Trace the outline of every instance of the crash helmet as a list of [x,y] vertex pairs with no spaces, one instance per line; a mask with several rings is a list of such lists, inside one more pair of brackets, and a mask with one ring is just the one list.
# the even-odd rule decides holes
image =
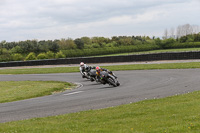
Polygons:
[[98,66],[97,65],[96,70],[99,74],[100,72],[100,67]]
[[84,66],[84,62],[82,62],[81,61],[80,66]]
[[81,62],[80,65],[80,67],[84,68],[85,66],[84,67],[84,62]]

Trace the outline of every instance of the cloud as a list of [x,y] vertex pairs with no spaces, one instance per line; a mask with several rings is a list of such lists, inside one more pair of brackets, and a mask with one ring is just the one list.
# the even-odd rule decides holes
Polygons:
[[198,12],[200,11],[199,7],[200,3],[199,0],[169,0],[165,1],[157,0],[125,0],[121,1],[117,0],[100,0],[102,1],[94,0],[36,0],[32,1],[26,0],[0,0],[0,41],[3,40],[14,41],[30,39],[55,39],[71,37],[73,38],[85,36],[102,36],[125,35],[139,35],[161,36],[164,29],[178,26],[178,25],[187,23],[194,24],[199,24],[199,16]]

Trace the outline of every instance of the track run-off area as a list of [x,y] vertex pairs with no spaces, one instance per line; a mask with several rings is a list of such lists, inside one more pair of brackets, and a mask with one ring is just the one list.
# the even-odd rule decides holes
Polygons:
[[68,90],[64,92],[47,96],[35,98],[13,102],[5,103],[0,103],[0,123],[11,121],[27,119],[37,117],[43,117],[69,113],[82,111],[89,110],[105,108],[140,101],[148,99],[155,99],[159,98],[187,93],[195,91],[200,90],[200,69],[171,69],[167,70],[143,70],[121,71],[113,71],[118,77],[121,84],[119,87],[113,87],[108,85],[104,85],[84,79],[80,75],[80,73],[70,73],[48,74],[35,74],[13,75],[0,75],[0,81],[23,81],[27,80],[36,81],[63,81],[76,83],[78,87],[76,89]]

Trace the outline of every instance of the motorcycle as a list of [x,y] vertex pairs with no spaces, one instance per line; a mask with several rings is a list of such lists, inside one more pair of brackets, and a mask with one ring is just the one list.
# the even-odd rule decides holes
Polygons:
[[88,75],[91,82],[92,80],[92,82],[96,80],[96,70],[95,69],[91,69],[88,73]]
[[90,79],[88,72],[83,72],[84,76],[83,74],[82,78]]
[[106,83],[115,87],[119,86],[120,84],[121,83],[117,80],[117,76],[112,72],[103,71],[101,72],[100,73],[100,80],[103,84],[107,84]]
[[88,69],[84,72],[82,73],[84,74],[83,77],[84,78],[88,79],[93,82],[94,81],[96,80],[96,70],[94,68],[96,67],[88,67]]

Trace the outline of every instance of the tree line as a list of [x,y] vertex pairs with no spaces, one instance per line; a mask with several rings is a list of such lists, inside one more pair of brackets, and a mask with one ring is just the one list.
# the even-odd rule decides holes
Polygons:
[[[132,52],[145,51],[159,49],[179,48],[183,48],[200,47],[200,32],[197,33],[197,28],[191,30],[192,26],[184,25],[177,28],[182,30],[177,32],[182,34],[177,34],[176,37],[172,34],[164,34],[163,38],[155,37],[150,38],[149,36],[114,36],[110,38],[102,37],[83,37],[75,39],[69,38],[63,38],[59,40],[29,40],[16,42],[12,42],[0,41],[0,62],[9,61],[18,61],[42,59],[54,59],[58,58],[77,57],[90,56],[119,53]],[[188,32],[186,29],[190,29]],[[184,30],[184,27],[188,27],[186,28]]]
[[180,37],[194,34],[198,34],[200,31],[200,27],[197,25],[183,24],[185,25],[179,25],[176,29],[172,27],[173,28],[167,29],[165,29],[163,37],[163,39],[172,38],[180,38]]

